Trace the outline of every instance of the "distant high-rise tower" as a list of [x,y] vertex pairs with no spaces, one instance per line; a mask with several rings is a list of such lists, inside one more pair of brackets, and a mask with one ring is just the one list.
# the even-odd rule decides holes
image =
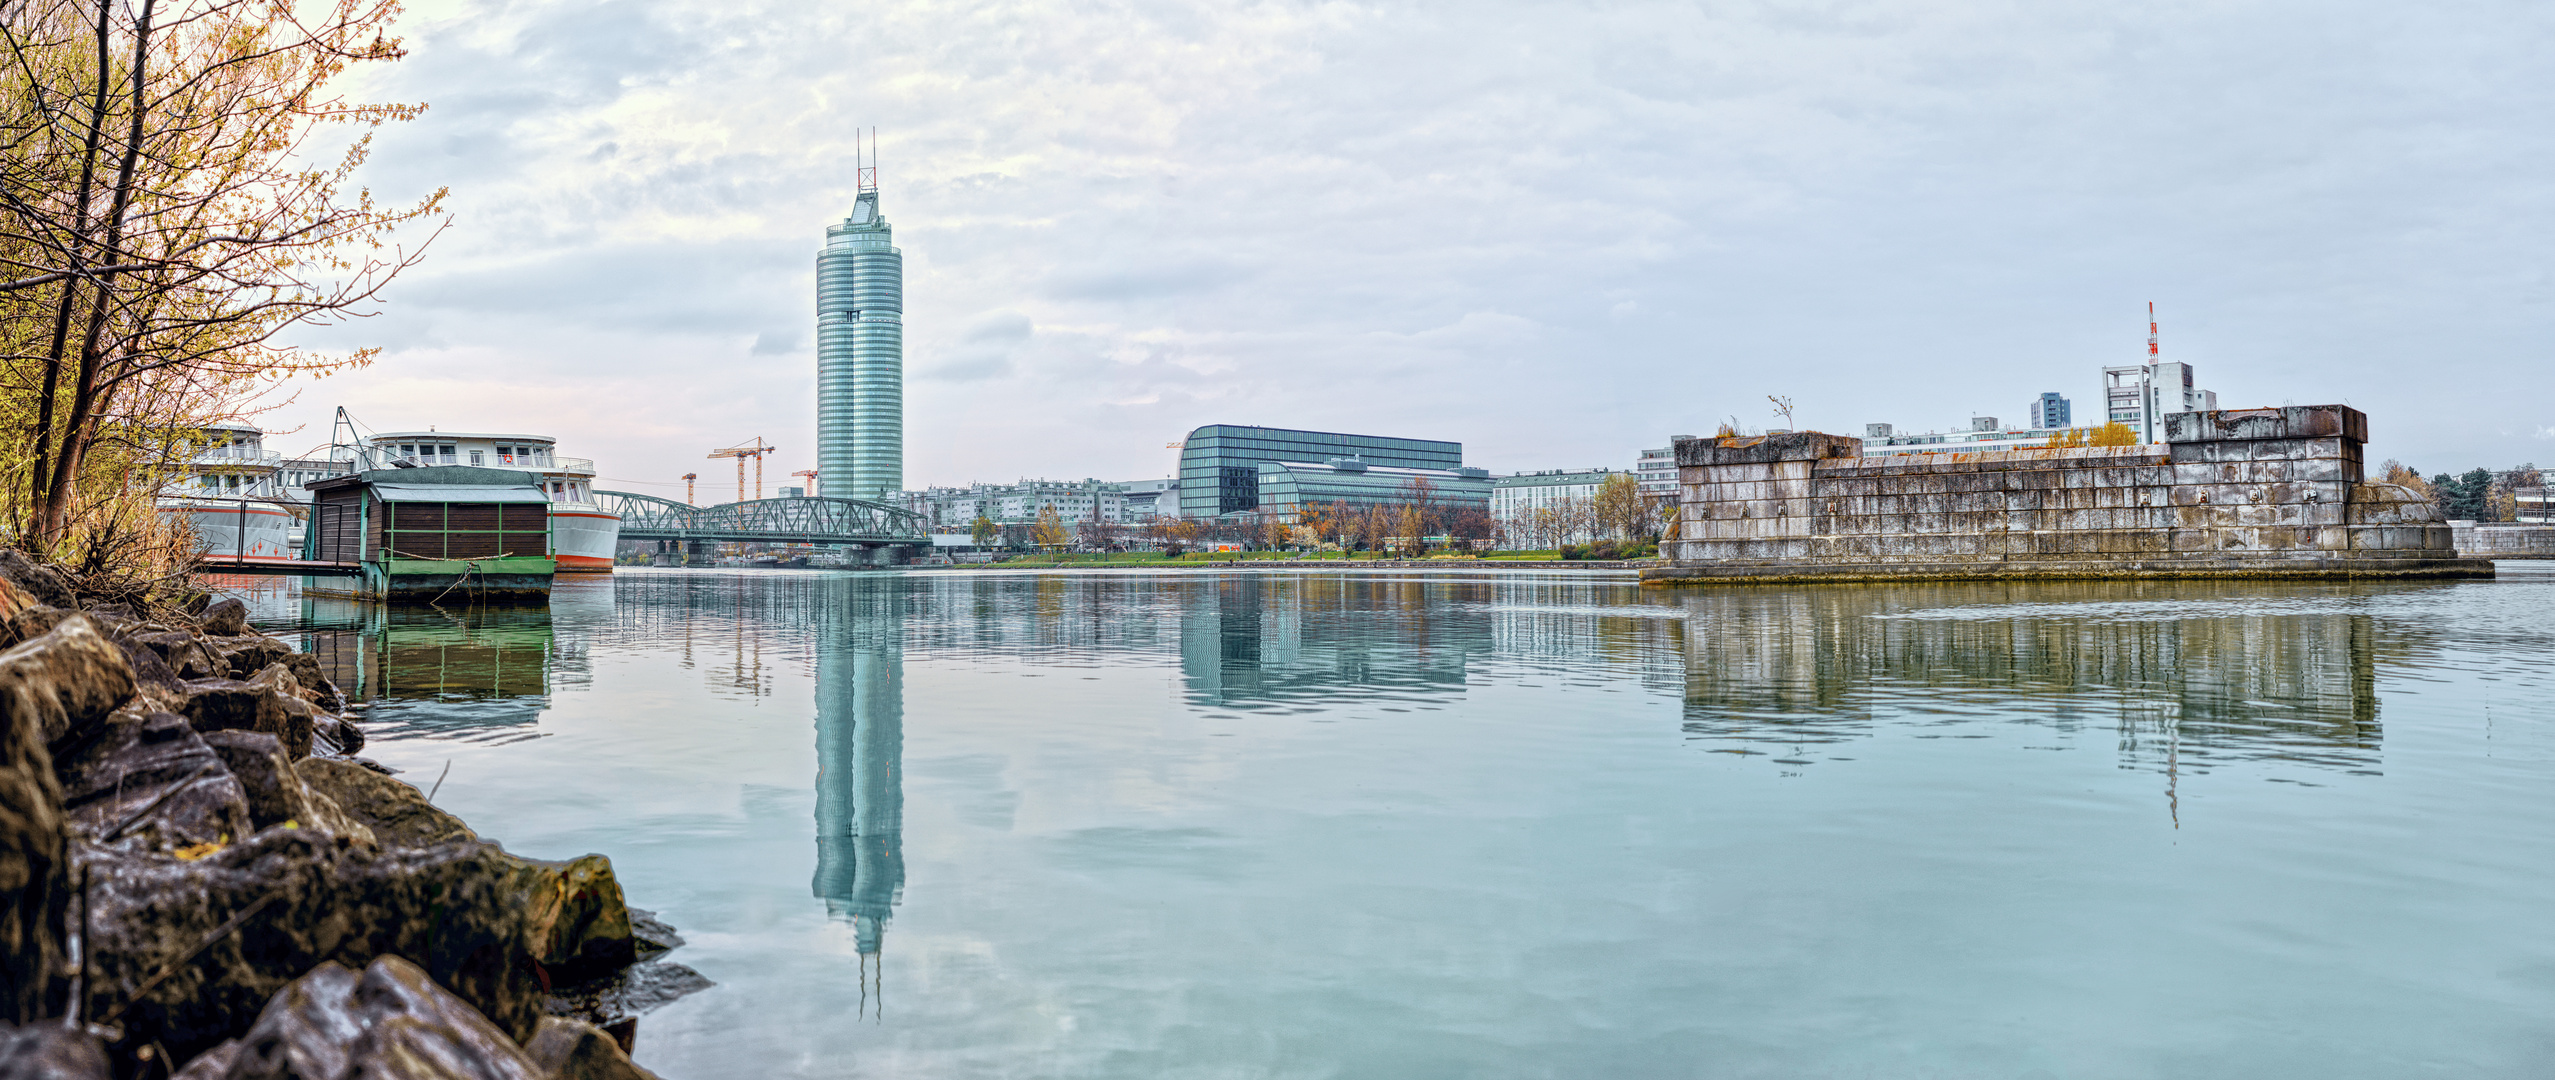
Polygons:
[[852,215],[826,229],[826,244],[818,263],[818,491],[823,496],[872,500],[902,487],[902,262],[888,222],[880,215],[874,166],[857,170],[858,190]]
[[2036,429],[2054,429],[2068,427],[2072,420],[2070,400],[2055,392],[2045,392],[2030,405],[2031,421],[2029,427]]

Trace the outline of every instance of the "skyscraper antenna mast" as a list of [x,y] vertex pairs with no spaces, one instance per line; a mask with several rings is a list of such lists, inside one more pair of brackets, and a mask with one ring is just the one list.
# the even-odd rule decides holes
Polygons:
[[859,166],[861,136],[859,130],[855,130],[856,166],[856,187],[858,192],[873,192],[878,190],[876,158],[876,134],[874,126],[870,131],[869,140],[870,146],[869,165],[865,167]]

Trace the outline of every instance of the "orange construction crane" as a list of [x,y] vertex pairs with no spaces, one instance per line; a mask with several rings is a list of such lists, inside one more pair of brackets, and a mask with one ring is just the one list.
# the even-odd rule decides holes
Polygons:
[[686,483],[686,505],[697,505],[694,490],[694,483],[698,478],[698,473],[685,473],[682,478]]
[[793,477],[803,478],[807,480],[807,494],[812,496],[820,494],[818,490],[818,481],[819,473],[814,470],[805,470],[791,473]]
[[764,456],[776,451],[777,447],[766,443],[759,436],[748,443],[712,451],[706,456],[711,459],[724,458],[735,458],[737,465],[738,502],[745,501],[745,460],[750,457],[755,462],[755,499],[762,499],[762,464]]

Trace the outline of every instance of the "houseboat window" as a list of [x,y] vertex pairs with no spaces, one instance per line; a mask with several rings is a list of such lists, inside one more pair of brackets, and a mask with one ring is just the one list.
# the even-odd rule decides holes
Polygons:
[[220,485],[219,477],[210,474],[200,477],[201,486],[207,488],[218,488]]
[[444,444],[440,448],[442,459],[448,463],[457,461],[457,446],[450,444]]
[[483,452],[474,450],[469,453],[470,461],[471,466],[480,466],[484,465]]

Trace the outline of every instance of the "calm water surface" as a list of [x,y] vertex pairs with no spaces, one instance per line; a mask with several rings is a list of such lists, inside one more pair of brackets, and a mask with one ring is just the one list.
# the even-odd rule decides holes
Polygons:
[[721,984],[643,1021],[638,1058],[668,1077],[2546,1077],[2555,1056],[2555,573],[2510,562],[2494,583],[2350,585],[2155,583],[1654,590],[1566,574],[880,574],[648,571],[562,582],[548,612],[379,615],[272,592],[259,598],[371,702],[371,754],[424,784],[450,764],[438,801],[523,854],[610,854],[634,904],[660,909],[692,942],[675,955]]

